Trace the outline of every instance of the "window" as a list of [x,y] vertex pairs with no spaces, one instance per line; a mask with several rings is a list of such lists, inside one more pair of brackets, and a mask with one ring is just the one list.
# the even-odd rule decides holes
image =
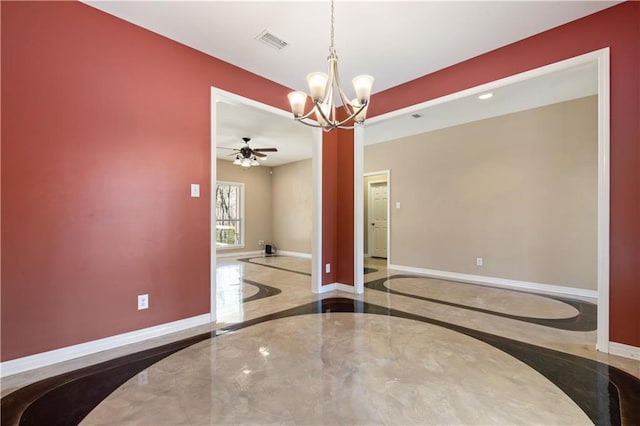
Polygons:
[[240,183],[226,182],[218,182],[216,186],[216,248],[238,248],[244,246],[244,184]]

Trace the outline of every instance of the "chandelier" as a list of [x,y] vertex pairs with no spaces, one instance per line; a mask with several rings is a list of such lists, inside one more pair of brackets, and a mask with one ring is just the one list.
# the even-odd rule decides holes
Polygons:
[[[359,75],[352,80],[357,98],[349,101],[342,88],[338,71],[338,59],[334,45],[334,0],[331,0],[330,7],[331,16],[330,39],[328,62],[328,74],[320,72],[314,72],[307,75],[307,80],[313,105],[312,109],[308,113],[304,112],[307,96],[306,92],[298,91],[291,92],[288,96],[294,119],[308,126],[319,127],[327,132],[337,128],[346,129],[352,129],[357,124],[364,123],[374,78],[369,75]],[[346,118],[340,121],[336,115],[336,104],[338,100],[342,103],[342,107],[346,113]],[[304,121],[314,113],[318,124]]]

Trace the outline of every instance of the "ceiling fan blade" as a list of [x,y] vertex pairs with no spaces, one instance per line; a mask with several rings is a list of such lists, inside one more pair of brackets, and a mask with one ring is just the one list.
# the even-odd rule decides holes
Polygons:
[[237,156],[238,154],[238,152],[233,153],[227,155],[229,156]]
[[217,149],[223,149],[230,150],[239,151],[238,149],[226,147],[217,147]]
[[278,151],[277,148],[256,148],[258,149],[253,149],[254,152],[276,152]]
[[267,157],[267,155],[256,151],[254,150],[253,154],[257,157],[264,158],[262,157]]

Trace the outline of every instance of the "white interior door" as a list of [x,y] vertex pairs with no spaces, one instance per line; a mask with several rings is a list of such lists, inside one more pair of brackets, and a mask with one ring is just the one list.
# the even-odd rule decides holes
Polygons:
[[371,232],[369,236],[372,242],[372,251],[371,255],[375,257],[387,258],[387,228],[388,224],[387,211],[388,195],[387,186],[387,182],[372,182],[370,186],[369,196],[370,202],[370,206],[369,217],[371,226],[370,228]]

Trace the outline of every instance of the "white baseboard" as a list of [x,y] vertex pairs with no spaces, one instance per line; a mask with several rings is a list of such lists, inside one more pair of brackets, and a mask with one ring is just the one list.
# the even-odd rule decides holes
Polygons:
[[238,252],[226,253],[222,253],[220,251],[216,252],[216,258],[221,258],[240,257],[259,256],[264,254],[263,251],[258,251]]
[[190,328],[207,324],[211,322],[211,314],[204,314],[198,316],[150,327],[109,337],[45,352],[11,360],[0,363],[0,377],[4,377],[30,370],[51,365],[84,356],[153,338],[184,330]]
[[531,282],[484,276],[444,271],[391,264],[390,269],[420,274],[432,277],[483,285],[531,290],[548,293],[552,293],[567,296],[577,296],[597,300],[599,293],[595,290],[591,290]]
[[297,252],[293,251],[281,250],[277,250],[276,254],[287,256],[302,258],[307,259],[311,259],[312,255],[309,253]]
[[640,347],[637,347],[620,343],[613,342],[609,342],[609,352],[610,354],[632,359],[636,360],[640,360]]
[[320,287],[320,291],[317,293],[325,293],[333,291],[343,291],[351,294],[355,293],[355,287],[350,285],[335,282],[337,283],[335,283],[324,285]]

